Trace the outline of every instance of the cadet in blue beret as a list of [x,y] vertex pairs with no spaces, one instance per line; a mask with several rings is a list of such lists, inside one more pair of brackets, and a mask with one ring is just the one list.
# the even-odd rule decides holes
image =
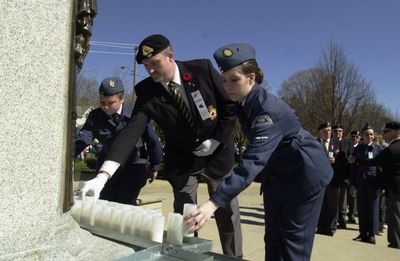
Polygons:
[[358,164],[361,162],[371,160],[381,153],[383,149],[381,146],[373,142],[375,135],[374,130],[371,124],[367,123],[361,130],[363,140],[354,150],[352,154],[353,162],[355,161],[355,166],[352,175],[352,185],[355,186],[357,193],[357,203],[359,222],[359,235],[352,240],[373,244],[376,244],[375,236],[378,232],[379,216],[379,200],[377,192],[380,182],[379,177],[381,173],[380,169],[374,166],[367,166],[363,164]]
[[265,260],[310,260],[312,246],[325,189],[332,177],[333,171],[323,149],[314,137],[301,127],[300,121],[289,106],[279,98],[269,93],[266,88],[260,85],[263,81],[263,73],[256,62],[255,49],[247,44],[230,44],[220,48],[214,53],[214,57],[221,70],[225,89],[232,100],[236,101],[238,116],[243,132],[248,139],[247,148],[243,154],[241,166],[233,171],[231,176],[223,181],[209,201],[202,205],[192,213],[187,221],[193,231],[201,229],[210,218],[213,212],[220,207],[225,205],[247,187],[255,178],[257,174],[262,173],[265,216]]
[[[221,76],[213,66],[210,60],[204,59],[198,59],[186,61],[176,61],[170,41],[164,36],[157,33],[149,36],[142,40],[138,47],[136,58],[138,64],[143,64],[149,76],[134,87],[137,98],[131,121],[115,140],[99,173],[98,178],[93,180],[82,189],[83,194],[88,190],[99,191],[107,180],[113,181],[115,168],[124,163],[127,155],[135,144],[145,126],[150,119],[154,120],[162,130],[165,138],[164,175],[171,185],[174,197],[173,207],[175,213],[183,213],[183,207],[185,203],[192,203],[197,204],[197,190],[200,179],[206,181],[210,193],[216,189],[218,185],[230,172],[234,163],[234,142],[232,133],[234,129],[237,118],[233,110],[235,106],[228,96],[224,89]],[[243,257],[239,204],[237,198],[233,198],[224,208],[220,208],[215,213],[222,249],[225,255]]]
[[[104,78],[99,88],[100,102],[100,107],[93,110],[89,114],[84,125],[76,137],[75,144],[75,156],[79,155],[86,147],[92,144],[96,150],[97,162],[97,169],[102,165],[112,142],[120,131],[125,128],[131,118],[132,108],[124,99],[124,87],[121,79],[114,77]],[[149,123],[146,128],[141,140],[133,150],[128,159],[126,164],[118,169],[113,180],[106,184],[100,195],[101,199],[127,204],[137,204],[137,198],[141,189],[146,183],[149,178],[151,182],[156,177],[162,158],[162,146],[156,133],[153,125]],[[150,161],[150,166],[147,165]]]

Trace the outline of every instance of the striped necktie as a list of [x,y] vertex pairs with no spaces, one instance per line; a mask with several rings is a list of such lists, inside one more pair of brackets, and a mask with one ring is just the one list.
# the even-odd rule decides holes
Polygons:
[[172,80],[168,84],[169,92],[172,97],[175,104],[184,117],[186,121],[192,130],[195,131],[193,120],[191,115],[183,99],[179,93],[175,84]]

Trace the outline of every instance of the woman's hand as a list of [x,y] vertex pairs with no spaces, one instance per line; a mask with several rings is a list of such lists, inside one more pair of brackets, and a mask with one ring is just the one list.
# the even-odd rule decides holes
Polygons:
[[186,224],[190,231],[198,231],[205,225],[207,221],[209,221],[214,212],[217,210],[218,206],[214,203],[211,201],[207,201],[207,202],[200,206],[195,210],[188,215],[185,219],[186,219]]

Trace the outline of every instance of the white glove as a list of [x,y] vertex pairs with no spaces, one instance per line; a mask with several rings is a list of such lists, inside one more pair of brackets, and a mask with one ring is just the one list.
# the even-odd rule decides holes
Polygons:
[[213,154],[217,147],[219,146],[220,142],[214,139],[207,139],[201,144],[193,151],[193,154],[199,157],[202,157],[207,156]]
[[85,197],[87,192],[92,191],[93,191],[94,200],[96,201],[99,198],[100,194],[100,193],[104,187],[105,183],[107,182],[109,177],[106,173],[102,173],[100,172],[95,178],[88,181],[84,183],[84,185],[81,190],[81,195],[83,200]]

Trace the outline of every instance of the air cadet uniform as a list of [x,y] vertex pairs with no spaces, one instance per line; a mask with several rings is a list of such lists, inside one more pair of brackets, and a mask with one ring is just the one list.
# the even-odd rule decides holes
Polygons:
[[[115,177],[106,184],[100,195],[100,198],[116,202],[128,204],[136,204],[136,200],[142,187],[146,184],[148,177],[148,162],[150,161],[150,168],[155,171],[159,169],[162,157],[162,146],[152,124],[148,123],[140,141],[130,154],[125,165],[120,167],[115,174]],[[117,135],[128,123],[131,118],[132,108],[127,102],[124,102],[120,111],[120,116],[114,118],[109,116],[99,107],[90,112],[84,125],[76,137],[75,145],[75,155],[79,155],[82,150],[94,142],[97,156],[98,169],[102,164],[109,149],[111,144]],[[110,96],[125,92],[121,79],[115,78],[106,78],[101,84],[99,90],[100,95],[106,96]]]
[[[209,60],[201,59],[186,61],[175,61],[176,67],[174,78],[170,81],[181,87],[182,95],[186,100],[186,106],[192,118],[192,126],[188,121],[185,115],[180,109],[171,94],[160,82],[155,82],[150,76],[134,86],[137,97],[132,117],[128,125],[119,135],[112,145],[110,152],[107,156],[107,160],[120,163],[124,162],[131,149],[137,142],[149,120],[153,119],[163,131],[166,143],[164,149],[165,175],[172,186],[174,194],[174,211],[182,214],[184,203],[197,203],[197,189],[200,176],[204,178],[208,184],[210,193],[215,190],[222,179],[229,173],[233,166],[235,149],[232,132],[237,118],[232,110],[234,106],[233,102],[229,100],[223,86],[221,77],[213,67]],[[239,207],[236,197],[226,208],[220,208],[215,215],[224,254],[232,256],[242,256],[242,238]],[[169,40],[161,35],[151,35],[142,41],[138,48],[137,61],[140,65],[143,60],[156,55],[170,46]],[[192,152],[208,139],[214,139],[220,143],[218,147],[213,154],[203,157],[195,156]]]
[[[312,135],[302,128],[298,118],[290,107],[280,99],[268,92],[266,88],[255,84],[243,102],[237,104],[239,121],[248,140],[247,148],[242,157],[242,165],[225,181],[221,184],[211,200],[219,206],[223,206],[249,185],[260,172],[263,176],[262,187],[264,199],[265,221],[265,242],[266,260],[306,260],[310,258],[313,241],[325,189],[332,177],[333,172],[329,162],[319,143]],[[255,59],[255,51],[250,45],[234,44],[219,49],[213,54],[222,71],[226,71],[248,60]]]
[[[380,171],[379,168],[372,166],[367,166],[363,164],[357,164],[352,175],[352,182],[357,189],[357,203],[359,219],[359,229],[360,235],[353,239],[364,242],[375,244],[375,236],[378,232],[379,218],[379,199],[377,193],[379,186],[378,176]],[[382,151],[382,147],[379,145],[372,142],[369,144],[361,143],[354,149],[353,154],[356,160],[365,160],[372,159]],[[367,124],[362,130],[362,132],[372,128],[371,125]]]
[[[382,188],[385,189],[385,194],[387,198],[387,220],[388,228],[387,232],[388,236],[387,238],[389,243],[388,247],[400,249],[400,138],[399,134],[393,136],[394,138],[386,148],[372,159],[365,161],[369,165],[377,165],[382,167]],[[400,122],[387,122],[385,125],[384,132],[386,133],[393,130],[400,132]]]

